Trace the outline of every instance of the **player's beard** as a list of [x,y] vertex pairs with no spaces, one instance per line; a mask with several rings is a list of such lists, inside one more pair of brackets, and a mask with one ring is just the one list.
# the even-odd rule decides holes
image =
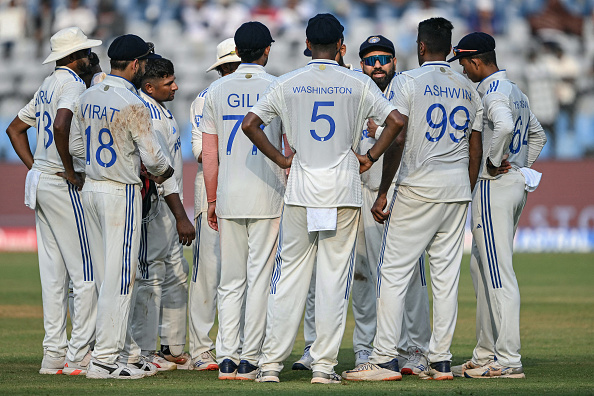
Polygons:
[[143,69],[139,68],[138,69],[133,76],[131,80],[131,83],[138,89],[140,89],[142,84],[142,80],[144,75]]
[[386,71],[382,69],[380,70],[384,72],[385,73],[384,75],[380,77],[374,75],[375,72],[380,69],[375,69],[374,70],[370,76],[374,82],[375,82],[382,92],[384,91],[392,79],[395,73],[395,68],[393,67],[388,71],[386,73]]

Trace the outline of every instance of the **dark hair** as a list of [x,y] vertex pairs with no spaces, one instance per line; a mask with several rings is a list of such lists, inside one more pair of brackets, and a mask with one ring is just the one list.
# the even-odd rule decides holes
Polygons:
[[241,58],[242,62],[247,63],[251,63],[261,58],[263,55],[266,48],[254,49],[241,49],[237,48],[237,55]]
[[[312,51],[314,51],[324,53],[331,53],[335,51],[336,51],[336,42],[327,44],[315,44],[310,42],[311,48],[312,46]],[[338,40],[340,41],[340,42],[342,46],[343,39]]]
[[436,17],[425,20],[419,23],[418,30],[418,41],[424,43],[428,52],[436,54],[440,54],[441,53],[447,56],[449,54],[451,47],[451,41],[453,26],[451,22],[444,18],[440,17]]
[[99,65],[99,60],[98,56],[95,52],[91,52],[89,56],[90,65],[92,66],[96,66]]
[[470,57],[472,58],[481,60],[483,64],[488,65],[493,65],[497,66],[496,55],[495,51],[490,51],[488,52],[472,56]]
[[145,68],[145,72],[143,76],[143,81],[159,79],[174,75],[174,68],[173,63],[169,60],[165,58],[160,58],[156,59],[149,59]]
[[121,71],[125,70],[128,65],[132,62],[134,61],[130,60],[118,60],[110,59],[110,65],[112,70],[116,70]]

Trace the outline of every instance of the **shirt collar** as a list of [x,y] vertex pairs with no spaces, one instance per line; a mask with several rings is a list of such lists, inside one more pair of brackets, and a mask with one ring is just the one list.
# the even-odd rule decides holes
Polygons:
[[263,66],[258,64],[252,63],[241,63],[237,69],[236,68],[236,72],[241,73],[247,74],[248,73],[265,73],[265,70]]
[[427,61],[422,64],[421,67],[430,66],[442,66],[451,67],[449,63],[446,61]]
[[327,59],[314,59],[309,62],[308,61],[308,65],[317,64],[326,64],[338,66],[338,64],[336,61]]
[[488,88],[490,82],[496,80],[507,79],[506,71],[507,70],[503,69],[493,73],[485,78],[478,84],[477,89],[477,90],[481,96],[483,96]]
[[147,102],[154,105],[155,106],[163,113],[166,118],[172,119],[173,117],[172,113],[162,104],[158,102],[148,94],[141,90],[139,90],[140,96]]
[[109,85],[123,87],[129,90],[134,93],[138,96],[138,91],[134,85],[128,80],[120,76],[113,75],[109,73],[103,81],[105,83]]

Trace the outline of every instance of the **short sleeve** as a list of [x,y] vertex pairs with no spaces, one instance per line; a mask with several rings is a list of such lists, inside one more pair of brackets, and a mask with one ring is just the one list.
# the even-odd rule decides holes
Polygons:
[[402,115],[409,116],[410,114],[410,99],[411,95],[410,90],[410,84],[408,84],[408,78],[404,75],[401,74],[394,77],[393,87],[394,95],[393,102],[396,108]]
[[258,116],[266,126],[270,124],[274,118],[282,114],[282,88],[278,81],[274,81],[268,88],[260,99],[250,111]]
[[367,91],[365,95],[363,107],[365,112],[364,119],[371,118],[379,126],[384,125],[387,117],[395,108],[384,96],[375,83],[371,79],[366,88]]
[[73,112],[75,104],[81,94],[85,91],[86,87],[84,84],[78,81],[70,81],[62,86],[61,93],[57,105],[57,109],[67,109]]
[[32,99],[18,112],[18,116],[20,120],[21,120],[30,126],[34,127],[36,126],[35,105],[35,101],[36,93]]
[[217,134],[213,104],[213,94],[209,94],[206,98],[203,109],[202,114],[201,120],[198,126],[198,131],[203,133],[212,134]]

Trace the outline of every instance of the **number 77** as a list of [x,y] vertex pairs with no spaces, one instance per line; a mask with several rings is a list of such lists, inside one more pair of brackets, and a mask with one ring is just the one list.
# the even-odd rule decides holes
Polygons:
[[[223,118],[224,121],[229,120],[234,120],[235,122],[228,140],[226,152],[227,155],[231,155],[232,146],[236,135],[239,129],[244,118],[244,115],[224,115]],[[252,150],[252,155],[257,155],[257,148],[254,144]],[[264,126],[262,124],[261,129],[264,129]]]

